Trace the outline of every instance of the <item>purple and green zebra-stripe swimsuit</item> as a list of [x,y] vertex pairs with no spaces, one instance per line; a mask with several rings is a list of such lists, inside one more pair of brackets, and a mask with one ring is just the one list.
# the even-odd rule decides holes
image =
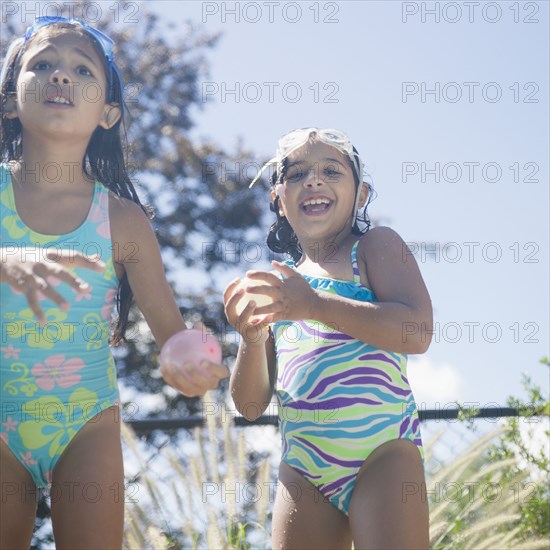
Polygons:
[[[282,460],[312,483],[337,508],[347,514],[357,474],[363,463],[371,453],[385,442],[396,439],[407,439],[417,445],[423,461],[424,457],[417,410],[406,372],[407,356],[374,347],[316,321],[277,321],[273,326],[278,369],[276,391],[279,407],[279,420],[282,439]],[[361,301],[377,302],[373,291],[361,284],[357,260],[358,240],[352,248],[353,282],[320,277],[304,276],[314,289]]]
[[5,284],[0,284],[1,321],[0,368],[0,438],[29,472],[38,487],[46,487],[51,481],[55,466],[64,451],[82,427],[106,409],[118,404],[119,394],[114,360],[109,347],[110,321],[117,294],[118,282],[113,263],[109,210],[109,189],[95,181],[92,202],[86,219],[76,230],[63,235],[46,235],[35,232],[23,223],[16,209],[10,170],[0,163],[0,239],[6,254],[19,255],[22,260],[47,259],[42,256],[44,248],[77,250],[88,255],[96,254],[107,264],[103,273],[85,269],[73,269],[75,274],[90,284],[88,293],[78,293],[68,285],[51,278],[50,282],[71,306],[66,312],[40,292],[38,297],[46,319],[44,327],[39,325],[24,295]]

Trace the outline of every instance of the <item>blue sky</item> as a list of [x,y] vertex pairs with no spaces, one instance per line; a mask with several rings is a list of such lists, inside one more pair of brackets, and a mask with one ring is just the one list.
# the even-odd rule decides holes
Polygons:
[[[431,405],[460,401],[504,405],[507,395],[524,396],[519,384],[524,371],[543,387],[548,389],[548,371],[537,362],[548,353],[549,316],[548,271],[549,60],[548,3],[481,2],[470,7],[462,2],[310,2],[270,4],[263,2],[158,2],[153,8],[170,22],[190,20],[210,32],[222,31],[221,43],[208,55],[210,74],[202,84],[208,101],[196,117],[195,137],[209,139],[230,150],[239,139],[262,159],[273,155],[278,136],[293,128],[306,126],[337,127],[346,131],[362,155],[379,197],[370,205],[370,214],[395,229],[420,252],[417,257],[434,304],[436,333],[431,347],[425,356],[411,358],[409,373],[418,401]],[[427,244],[436,241],[435,253]]]
[[[207,2],[161,1],[131,4],[127,11],[118,4],[94,3],[98,6],[119,6],[119,12],[104,8],[104,17],[117,17],[122,25],[139,24],[142,9],[153,10],[180,35],[186,20],[210,33],[222,32],[218,47],[208,52],[209,74],[201,83],[205,99],[202,110],[195,110],[194,139],[211,141],[230,151],[239,141],[256,154],[258,163],[274,154],[277,138],[290,129],[307,126],[336,127],[346,131],[360,152],[378,195],[369,210],[371,217],[393,228],[414,248],[435,309],[435,336],[427,354],[410,359],[409,375],[418,403],[444,405],[455,401],[503,405],[508,395],[524,396],[520,386],[522,371],[548,390],[548,370],[537,362],[549,352],[549,53],[549,2],[465,2],[361,1],[339,2]],[[35,15],[36,3],[27,3],[27,25]],[[228,271],[219,283],[223,287],[236,273]],[[194,277],[181,277],[183,284],[190,285]]]

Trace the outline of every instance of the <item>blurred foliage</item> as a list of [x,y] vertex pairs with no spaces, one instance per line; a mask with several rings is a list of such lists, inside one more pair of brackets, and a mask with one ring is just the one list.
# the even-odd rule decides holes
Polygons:
[[[507,406],[517,409],[519,416],[503,418],[502,428],[495,443],[493,435],[479,440],[479,449],[472,448],[469,458],[464,463],[454,462],[433,478],[430,483],[449,488],[446,499],[434,506],[430,516],[432,531],[438,534],[433,548],[548,548],[550,544],[550,486],[548,482],[550,471],[549,387],[545,392],[533,383],[528,375],[522,374],[522,384],[527,397],[524,401],[511,395],[507,400]],[[475,431],[475,417],[478,411],[462,408],[459,418],[464,421],[469,429]],[[548,369],[550,362],[546,357],[539,362]],[[432,487],[433,494],[439,495]]]
[[[546,388],[546,396],[540,387],[534,385],[530,377],[523,373],[522,384],[528,399],[524,402],[513,396],[508,397],[507,405],[519,409],[520,416],[505,419],[507,430],[498,443],[489,450],[489,460],[501,460],[519,455],[522,464],[513,464],[506,470],[504,479],[508,481],[522,474],[529,473],[524,484],[529,490],[529,496],[520,503],[521,517],[518,522],[519,536],[525,538],[536,536],[548,537],[550,542],[550,486],[548,482],[550,473],[550,432],[548,424],[550,396],[550,388]],[[529,443],[533,441],[537,443],[536,436],[541,437],[542,433],[536,434],[535,430],[541,427],[542,421],[546,424],[542,426],[546,444],[534,449]],[[544,358],[539,362],[547,368],[550,364],[548,358]]]
[[[122,433],[127,455],[131,455],[131,462],[139,464],[139,473],[130,481],[140,499],[131,499],[126,505],[124,548],[147,548],[180,550],[191,548],[241,550],[270,547],[270,518],[276,481],[269,465],[269,455],[259,458],[246,451],[245,430],[236,428],[228,415],[206,415],[206,428],[196,428],[193,433],[196,451],[184,454],[174,452],[176,447],[166,446],[154,455],[158,466],[155,472],[147,463],[151,450],[124,424]],[[215,404],[216,400],[209,391],[204,399]],[[250,543],[251,538],[257,541],[253,547]],[[273,490],[265,490],[269,485]]]
[[[261,230],[263,216],[269,212],[265,190],[258,186],[249,191],[248,185],[259,162],[237,142],[233,152],[224,151],[212,143],[193,141],[190,136],[194,126],[193,115],[206,106],[201,97],[201,82],[208,78],[207,52],[217,45],[219,35],[207,33],[189,22],[177,20],[162,21],[148,9],[147,2],[128,2],[100,3],[80,1],[58,4],[56,15],[80,17],[113,39],[117,64],[123,77],[126,109],[125,121],[128,145],[127,157],[130,173],[142,200],[157,212],[152,222],[162,251],[168,278],[173,287],[184,318],[190,323],[203,320],[213,333],[225,335],[232,332],[224,317],[221,293],[216,275],[227,269],[241,265],[243,243],[265,242],[265,231]],[[164,397],[164,406],[159,407],[159,416],[177,416],[198,411],[199,400],[186,398],[167,387],[156,371],[158,350],[140,314],[135,307],[130,316],[133,323],[127,333],[130,343],[115,350],[119,377],[139,391]],[[7,18],[2,34],[2,55],[14,36],[21,36],[34,15],[27,10],[26,20],[22,21],[22,10]],[[223,337],[224,357],[235,356],[236,339]],[[201,291],[186,291],[186,277]],[[52,15],[48,2],[42,2],[42,15]],[[98,7],[102,8],[101,19],[97,21]]]

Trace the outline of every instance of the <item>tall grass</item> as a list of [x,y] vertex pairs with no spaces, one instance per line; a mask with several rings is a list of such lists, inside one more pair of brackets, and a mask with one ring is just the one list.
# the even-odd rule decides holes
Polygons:
[[[168,445],[161,449],[156,460],[165,465],[162,477],[155,477],[149,466],[140,443],[130,429],[124,426],[125,457],[139,465],[140,498],[126,504],[125,549],[220,549],[237,550],[270,548],[270,527],[272,504],[271,491],[257,491],[247,499],[245,488],[264,488],[276,482],[268,458],[253,463],[247,454],[244,429],[234,429],[231,419],[208,415],[206,429],[195,429],[196,453],[178,457]],[[512,465],[518,466],[515,458],[491,460],[486,453],[502,429],[479,439],[464,452],[436,472],[428,473],[427,486],[430,504],[430,547],[434,550],[528,549],[549,548],[550,540],[534,537],[519,539],[520,504],[527,501],[535,485],[543,480],[529,480],[529,473],[524,470],[514,477],[508,476]],[[437,440],[437,436],[426,447],[427,463]]]
[[206,429],[196,428],[194,434],[197,450],[192,456],[177,456],[169,446],[164,446],[157,454],[155,461],[165,465],[165,475],[154,474],[149,467],[145,449],[128,426],[123,426],[122,435],[125,446],[125,460],[139,465],[139,474],[132,486],[139,485],[139,490],[133,492],[140,498],[132,498],[126,505],[124,548],[132,549],[215,549],[244,550],[252,547],[247,541],[253,532],[254,548],[270,548],[270,534],[266,526],[271,506],[268,490],[254,491],[269,482],[271,472],[267,457],[255,463],[247,455],[244,429],[234,429],[233,422],[227,417],[208,415]]
[[[435,473],[427,477],[427,485],[430,504],[430,548],[434,550],[505,549],[528,549],[549,548],[550,542],[548,538],[530,537],[520,540],[521,503],[527,503],[534,488],[543,481],[529,479],[529,471],[513,468],[519,472],[511,477],[511,467],[517,466],[517,458],[491,460],[486,452],[494,445],[494,440],[508,428],[501,428],[477,440],[462,454]],[[429,457],[434,440],[427,445],[427,457]]]

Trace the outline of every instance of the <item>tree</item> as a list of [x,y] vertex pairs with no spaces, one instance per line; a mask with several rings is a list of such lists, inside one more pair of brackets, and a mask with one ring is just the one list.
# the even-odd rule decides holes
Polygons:
[[[153,207],[157,214],[152,222],[165,259],[168,278],[172,283],[186,277],[185,270],[192,267],[200,272],[202,291],[198,294],[183,289],[175,293],[184,317],[192,321],[201,318],[216,333],[227,334],[229,329],[223,313],[221,289],[216,286],[216,273],[226,268],[226,262],[240,264],[240,253],[225,255],[220,243],[228,241],[234,251],[245,239],[262,241],[260,228],[265,199],[260,188],[248,189],[249,179],[238,169],[252,160],[252,154],[238,145],[231,154],[209,143],[193,143],[189,136],[194,125],[193,110],[203,108],[200,83],[207,75],[206,53],[217,44],[219,36],[208,34],[189,23],[175,21],[167,24],[145,8],[147,4],[123,1],[109,6],[81,0],[77,2],[57,4],[65,10],[57,15],[80,17],[112,38],[115,43],[116,62],[123,76],[128,129],[128,161],[135,184],[143,201]],[[164,396],[165,406],[161,416],[178,415],[197,410],[199,400],[174,395],[159,376],[150,376],[156,367],[157,348],[135,308],[129,317],[135,322],[128,332],[131,343],[115,351],[119,377],[138,390]],[[8,20],[2,43],[9,44],[13,36],[21,36],[30,20],[21,23],[14,14]],[[236,354],[233,340],[224,345],[224,356]],[[47,2],[43,2],[44,14],[48,14]],[[99,9],[102,17],[96,22]]]
[[[77,16],[114,40],[116,60],[124,82],[129,167],[142,202],[152,206],[156,214],[152,221],[163,254],[169,282],[181,282],[187,268],[198,268],[202,290],[198,293],[187,291],[184,284],[172,284],[184,318],[192,322],[201,319],[215,333],[227,334],[230,329],[225,319],[220,288],[216,284],[216,274],[242,261],[239,244],[266,240],[261,229],[265,200],[261,188],[248,189],[249,177],[245,177],[239,167],[252,163],[253,155],[238,144],[235,151],[228,153],[210,143],[194,143],[189,136],[194,126],[193,111],[202,107],[200,83],[208,74],[207,52],[216,46],[219,36],[209,34],[189,23],[177,21],[166,23],[146,9],[146,3],[121,1],[111,4],[79,0],[75,2],[55,3],[59,13],[49,13],[48,2],[41,2],[41,15]],[[139,312],[134,308],[129,316],[134,325],[128,330],[129,344],[114,350],[119,378],[139,391],[163,396],[164,405],[158,416],[180,416],[198,411],[200,400],[187,398],[171,390],[155,372],[158,350]],[[30,20],[20,21],[19,11],[3,22],[2,37],[3,56],[12,39],[23,35]],[[222,338],[224,358],[236,355],[236,340]],[[40,498],[37,528],[49,514],[47,499]],[[224,254],[223,242],[228,242],[232,255]],[[45,534],[38,544],[53,540],[51,534]],[[99,8],[102,17],[96,21]]]

